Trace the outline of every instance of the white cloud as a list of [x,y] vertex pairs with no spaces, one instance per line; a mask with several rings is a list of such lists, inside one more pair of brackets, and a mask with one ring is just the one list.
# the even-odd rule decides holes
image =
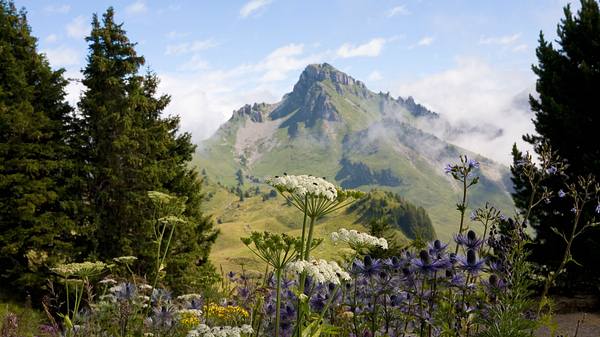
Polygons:
[[370,81],[379,81],[383,79],[383,77],[379,71],[375,70],[368,75],[367,79]]
[[65,14],[69,12],[71,8],[71,6],[67,4],[57,4],[53,5],[49,5],[44,8],[44,11],[54,14]]
[[[280,81],[289,79],[290,73],[304,68],[307,64],[321,62],[327,57],[328,53],[307,53],[305,45],[292,43],[280,47],[274,50],[257,62],[244,64],[226,70],[212,69],[200,58],[195,56],[181,67],[188,66],[188,71],[161,74],[161,89],[172,96],[172,102],[169,106],[168,112],[181,116],[183,130],[191,132],[195,143],[208,137],[224,122],[231,117],[231,112],[245,104],[256,102],[277,102],[283,94],[291,89],[290,85],[286,84],[282,86]],[[198,66],[194,69],[194,61]]]
[[410,11],[408,11],[404,5],[401,5],[394,7],[387,12],[387,16],[390,17],[392,17],[398,15],[407,15],[411,14]]
[[44,38],[44,42],[47,43],[53,43],[57,41],[58,41],[58,36],[55,34],[51,34]]
[[68,24],[67,24],[66,28],[68,36],[74,38],[78,39],[83,38],[89,33],[90,29],[87,24],[85,16],[77,16]]
[[[531,121],[532,115],[529,110],[526,97],[528,93],[533,92],[534,77],[528,72],[509,69],[502,70],[479,59],[459,58],[454,68],[426,76],[415,82],[399,84],[393,94],[405,97],[411,95],[418,102],[439,113],[454,126],[467,125],[484,126],[489,125],[494,127],[487,132],[469,132],[447,139],[453,143],[506,164],[510,162],[511,145],[515,142],[522,148],[528,148],[521,139],[522,134],[532,133],[534,129]],[[502,134],[494,135],[492,131],[502,129]],[[437,130],[441,135],[448,130]]]
[[144,1],[136,1],[131,4],[125,8],[125,11],[129,14],[139,14],[147,12],[148,9]]
[[266,6],[271,3],[271,0],[252,0],[248,2],[240,9],[240,16],[244,18],[245,18],[256,12],[260,9]]
[[177,55],[189,53],[197,52],[212,48],[218,45],[211,39],[207,39],[205,40],[197,40],[190,42],[183,43],[170,45],[167,45],[165,53],[167,55]]
[[78,65],[80,61],[80,54],[75,50],[71,48],[64,46],[59,46],[61,47],[44,49],[43,48],[42,53],[45,53],[49,61],[51,66],[55,68],[61,67],[65,67],[74,65]]
[[434,38],[432,37],[427,36],[425,37],[424,37],[417,42],[417,46],[427,46],[431,45],[434,41]]
[[520,52],[527,51],[528,47],[528,45],[526,44],[520,44],[514,47],[513,47],[512,51],[516,52]]
[[171,31],[164,35],[169,39],[177,39],[185,37],[189,35],[189,33],[179,32],[178,32],[174,30],[172,31]]
[[381,52],[387,40],[383,38],[374,38],[368,42],[360,45],[355,46],[355,45],[348,43],[343,44],[337,51],[337,56],[343,58],[357,57],[364,56],[373,57],[378,56]]
[[521,35],[520,33],[514,33],[516,34],[502,36],[492,37],[481,37],[479,43],[485,45],[511,45],[518,41]]

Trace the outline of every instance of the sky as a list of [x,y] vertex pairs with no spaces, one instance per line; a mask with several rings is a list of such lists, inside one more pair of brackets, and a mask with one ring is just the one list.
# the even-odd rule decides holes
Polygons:
[[[101,15],[110,6],[114,7],[117,21],[122,22],[130,40],[137,43],[136,51],[145,57],[147,67],[159,75],[161,92],[170,94],[173,100],[165,113],[181,115],[183,131],[190,131],[195,142],[206,139],[242,105],[255,102],[276,102],[290,90],[307,64],[326,62],[362,81],[373,91],[389,92],[395,97],[413,96],[415,100],[457,125],[468,123],[504,129],[502,135],[492,138],[480,134],[466,134],[454,139],[454,143],[503,163],[509,163],[511,145],[515,142],[523,146],[520,135],[533,132],[532,115],[525,103],[527,95],[535,91],[535,77],[530,66],[536,63],[535,50],[540,31],[550,40],[556,40],[556,25],[563,16],[564,0],[496,1],[425,0],[331,1],[312,0],[172,1],[127,0],[123,1],[16,1],[17,7],[25,7],[33,34],[39,38],[38,47],[48,58],[54,68],[65,68],[67,77],[73,79],[81,78],[80,70],[85,66],[87,51],[85,37],[89,32],[93,12]],[[68,100],[75,105],[82,89],[76,80],[68,86]]]

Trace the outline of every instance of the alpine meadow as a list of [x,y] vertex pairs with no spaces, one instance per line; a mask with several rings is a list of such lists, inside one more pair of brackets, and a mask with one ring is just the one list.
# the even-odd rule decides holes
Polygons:
[[331,2],[264,0],[241,0],[222,2],[115,0],[93,2],[0,0],[0,335],[8,337],[600,337],[600,144],[595,137],[600,124],[595,94],[600,85],[600,11],[598,0],[518,2],[351,1]]

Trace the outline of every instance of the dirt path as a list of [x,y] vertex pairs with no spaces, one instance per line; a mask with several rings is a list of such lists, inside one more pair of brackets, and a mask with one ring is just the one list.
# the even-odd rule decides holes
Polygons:
[[[583,320],[583,321],[580,325],[577,337],[600,337],[600,313],[579,313],[557,314],[554,317],[557,324],[558,328],[554,336],[574,337],[578,321]],[[536,333],[536,337],[552,337],[552,336],[547,328],[543,328]]]

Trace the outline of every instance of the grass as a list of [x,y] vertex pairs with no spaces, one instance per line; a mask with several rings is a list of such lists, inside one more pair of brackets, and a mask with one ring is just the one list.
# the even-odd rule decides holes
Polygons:
[[5,324],[8,314],[16,314],[18,321],[18,327],[15,335],[26,337],[38,335],[39,331],[39,326],[44,322],[43,315],[39,312],[33,309],[17,304],[0,300],[0,333]]

